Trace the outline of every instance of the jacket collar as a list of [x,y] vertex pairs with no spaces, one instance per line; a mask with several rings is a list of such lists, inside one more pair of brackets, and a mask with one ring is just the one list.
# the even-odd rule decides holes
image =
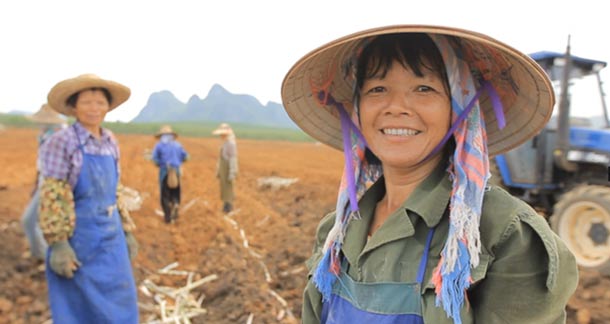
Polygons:
[[373,217],[377,202],[381,200],[385,194],[385,180],[383,176],[368,189],[359,202],[361,219],[355,219],[348,224],[347,230],[342,250],[350,264],[355,264],[360,256],[384,244],[400,239],[412,236],[415,232],[415,226],[421,217],[429,228],[436,226],[442,218],[449,201],[452,189],[452,184],[443,162],[421,183],[417,187],[405,202],[396,211],[392,213],[367,243],[368,230]]
[[[83,127],[81,123],[77,121],[74,124],[74,128],[76,131],[76,133],[82,144],[86,143],[90,140],[97,141],[97,140],[90,131]],[[111,142],[112,140],[111,133],[102,127],[101,130],[101,135],[99,141],[102,142]]]

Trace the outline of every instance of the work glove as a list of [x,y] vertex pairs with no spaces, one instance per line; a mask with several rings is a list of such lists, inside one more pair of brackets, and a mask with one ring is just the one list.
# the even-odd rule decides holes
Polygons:
[[139,245],[135,237],[132,232],[125,232],[125,237],[127,244],[129,256],[130,260],[133,260],[136,256],[138,252],[139,246]]
[[70,245],[67,240],[63,240],[51,244],[50,258],[49,262],[52,270],[59,275],[68,278],[72,278],[75,272],[81,265],[80,261],[76,257],[74,251]]

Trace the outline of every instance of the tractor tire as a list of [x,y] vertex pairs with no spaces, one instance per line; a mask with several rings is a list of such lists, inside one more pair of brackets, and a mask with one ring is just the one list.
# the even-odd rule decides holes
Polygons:
[[610,275],[610,187],[595,185],[581,185],[564,194],[554,207],[554,212],[550,219],[551,227],[565,243],[574,255],[579,267],[596,270],[603,274]]

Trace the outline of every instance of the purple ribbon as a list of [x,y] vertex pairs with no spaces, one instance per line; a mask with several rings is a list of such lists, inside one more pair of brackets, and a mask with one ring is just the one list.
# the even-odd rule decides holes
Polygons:
[[449,130],[438,145],[433,150],[422,162],[426,161],[431,157],[438,153],[461,123],[463,122],[470,112],[478,99],[484,90],[488,93],[497,120],[498,128],[503,129],[506,124],[503,110],[503,106],[498,94],[493,86],[487,81],[483,81],[482,86],[475,94],[464,110],[460,114]]
[[[353,131],[356,136],[366,145],[366,141],[361,133],[359,129],[352,121],[342,103],[338,102],[334,99],[331,94],[327,94],[322,91],[318,92],[318,97],[322,104],[334,106],[340,114],[341,119],[346,118],[349,126],[348,128]],[[345,132],[343,128],[343,123],[342,125],[342,134],[345,135]],[[347,134],[349,135],[349,131]]]
[[488,93],[489,97],[491,101],[495,116],[496,116],[498,128],[501,130],[506,126],[505,115],[504,117],[503,106],[499,96],[495,88],[487,81],[483,81],[483,87]]
[[347,173],[347,187],[350,206],[350,212],[355,212],[359,210],[358,206],[354,173],[354,168],[351,155],[352,149],[351,134],[351,130],[366,147],[366,142],[360,131],[352,121],[342,103],[336,101],[331,94],[320,91],[317,96],[323,104],[333,106],[338,110],[340,117],[343,144],[344,162],[345,169]]

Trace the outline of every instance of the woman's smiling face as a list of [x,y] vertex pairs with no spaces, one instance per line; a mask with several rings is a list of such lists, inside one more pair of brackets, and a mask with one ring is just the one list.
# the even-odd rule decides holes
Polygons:
[[109,103],[103,91],[99,90],[84,90],[79,93],[74,109],[74,112],[77,119],[85,128],[93,132],[95,132],[101,125],[104,120],[105,116],[109,109]]
[[360,89],[359,108],[361,130],[371,151],[379,158],[384,166],[402,168],[415,166],[430,154],[441,141],[450,128],[451,114],[451,107],[450,98],[443,79],[441,75],[423,66],[420,72],[424,75],[420,76],[394,59],[385,73],[380,73],[364,79]]

